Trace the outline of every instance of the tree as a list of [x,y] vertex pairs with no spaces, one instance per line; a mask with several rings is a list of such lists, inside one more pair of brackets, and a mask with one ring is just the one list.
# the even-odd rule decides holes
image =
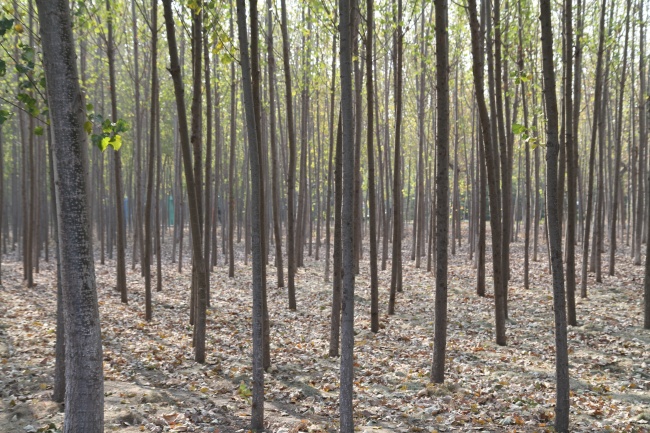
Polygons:
[[505,320],[505,303],[502,283],[501,279],[507,277],[502,274],[501,247],[500,197],[498,184],[497,151],[493,141],[493,132],[486,105],[483,78],[483,62],[480,47],[480,35],[476,0],[468,0],[472,51],[472,67],[476,99],[477,102],[483,140],[483,148],[482,152],[485,159],[489,192],[490,222],[492,234],[493,282],[495,297],[495,314],[496,342],[500,345],[506,345]]
[[192,168],[192,159],[187,121],[185,101],[175,34],[173,13],[170,0],[163,0],[165,21],[170,58],[170,73],[172,77],[178,114],[178,123],[184,171],[187,187],[187,191],[190,213],[190,226],[192,237],[192,246],[193,268],[196,273],[197,291],[197,307],[200,311],[197,315],[195,324],[197,337],[195,344],[195,360],[200,363],[205,362],[206,289],[207,283],[206,270],[201,243],[200,215],[198,201],[197,190],[194,185],[195,180]]
[[592,126],[590,143],[589,166],[587,193],[587,208],[584,226],[581,285],[581,298],[587,298],[587,262],[589,255],[589,241],[593,203],[593,175],[595,160],[595,151],[598,123],[600,117],[602,90],[602,69],[604,44],[606,0],[602,0],[601,5],[599,31],[599,37],[596,73],[594,103]]
[[436,282],[434,344],[431,380],[437,383],[443,383],[444,377],[447,331],[448,252],[449,236],[449,176],[448,172],[449,162],[449,74],[448,9],[447,0],[439,0],[435,2],[436,54],[437,118],[436,181]]
[[372,62],[374,30],[374,0],[367,0],[367,27],[366,50],[366,61],[367,75],[366,86],[368,106],[367,113],[367,146],[368,168],[368,187],[370,224],[370,248],[371,296],[371,328],[372,332],[378,332],[379,328],[378,295],[378,288],[377,237],[376,232],[377,224],[376,219],[377,215],[376,206],[375,173],[374,161],[373,132],[374,132],[373,125],[373,100],[374,96],[373,91],[373,62]]
[[290,67],[289,40],[287,24],[287,13],[286,0],[281,0],[281,19],[282,45],[284,72],[286,89],[285,93],[286,99],[287,132],[289,145],[289,165],[287,175],[287,248],[288,274],[288,298],[290,310],[296,310],[295,287],[295,271],[296,267],[294,206],[295,200],[296,145],[294,122],[291,68]]
[[558,160],[559,148],[558,113],[553,56],[553,37],[551,19],[552,14],[550,0],[540,0],[540,14],[542,41],[544,88],[544,95],[547,118],[547,145],[546,149],[547,171],[547,213],[553,282],[553,290],[555,326],[556,360],[556,382],[555,429],[559,432],[567,432],[569,428],[569,370],[567,336],[566,305],[561,245],[561,233],[558,210]]
[[[251,66],[248,49],[248,30],[246,24],[245,0],[237,0],[237,17],[242,75],[243,94],[246,119],[246,127],[248,139],[251,180],[251,234],[253,261],[253,270],[252,274],[253,282],[253,393],[251,427],[253,431],[259,432],[263,430],[264,411],[263,326],[264,319],[263,302],[263,275],[265,263],[263,258],[262,227],[263,217],[261,211],[261,203],[263,198],[261,192],[261,157],[258,144],[258,127],[255,112]],[[250,10],[257,10],[257,0],[250,0]],[[252,32],[257,28],[251,25]]]
[[[112,152],[113,158],[113,163],[115,187],[115,203],[117,228],[116,255],[117,253],[116,268],[116,289],[121,295],[121,300],[124,304],[128,302],[127,294],[125,262],[125,243],[126,239],[125,228],[123,200],[122,169],[121,155],[119,149]],[[108,29],[107,50],[107,54],[109,69],[110,97],[111,97],[111,115],[113,122],[118,122],[116,81],[115,72],[115,48],[113,36],[113,21],[110,2],[112,0],[106,0],[106,9],[108,13],[107,25]]]
[[86,134],[84,130],[85,114],[78,77],[70,11],[67,0],[37,0],[43,57],[54,142],[55,180],[58,210],[63,310],[65,318],[66,354],[65,376],[66,384],[64,433],[103,433],[103,407],[104,399],[103,376],[103,361],[99,315],[91,237],[91,227],[88,212],[88,187],[87,183],[88,161]]
[[157,49],[157,6],[158,0],[152,0],[152,13],[151,28],[152,32],[151,51],[151,64],[152,68],[151,79],[150,129],[149,136],[149,152],[148,161],[146,198],[144,215],[145,235],[144,241],[145,245],[142,262],[145,281],[146,313],[145,314],[146,320],[151,320],[152,315],[151,271],[152,249],[152,230],[151,226],[152,218],[152,208],[156,138],[156,116],[158,100]]
[[402,242],[402,209],[401,205],[402,193],[402,188],[400,180],[400,160],[402,155],[401,144],[403,73],[403,41],[402,18],[402,0],[398,0],[397,12],[396,41],[395,90],[395,111],[396,115],[395,126],[395,149],[393,181],[393,244],[392,259],[391,280],[388,312],[389,316],[395,313],[395,306],[396,292],[402,292],[402,253],[401,248]]
[[352,108],[352,52],[353,40],[356,36],[352,31],[353,27],[352,16],[353,11],[350,0],[339,0],[340,64],[341,89],[342,161],[342,200],[341,219],[342,223],[341,242],[343,270],[342,293],[341,346],[340,381],[340,433],[353,433],[354,429],[353,410],[353,398],[354,362],[353,356],[354,346],[354,288],[355,283],[354,262],[354,227],[353,223],[354,191],[354,123]]

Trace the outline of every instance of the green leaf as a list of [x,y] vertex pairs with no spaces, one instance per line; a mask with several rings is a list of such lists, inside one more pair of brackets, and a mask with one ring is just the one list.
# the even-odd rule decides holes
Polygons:
[[241,381],[238,390],[239,395],[247,399],[251,396],[252,396],[252,393],[250,389],[244,382],[245,381]]
[[13,26],[14,20],[9,18],[3,18],[1,19],[0,20],[0,37],[4,36],[7,31],[13,28]]
[[84,124],[84,129],[88,135],[89,134],[93,131],[92,130],[93,126],[91,121],[87,120]]
[[118,152],[122,145],[122,139],[120,135],[118,134],[117,134],[111,139],[110,139],[109,143],[113,148],[113,149]]
[[231,64],[233,60],[232,58],[229,54],[225,54],[221,56],[221,63],[225,65]]
[[35,127],[34,131],[34,135],[38,136],[42,136],[44,132],[44,128],[41,126],[37,126],[39,127]]
[[92,112],[94,107],[93,104],[89,103],[86,105],[86,109],[88,112]]
[[112,124],[110,119],[106,119],[102,122],[101,127],[102,125],[102,131],[105,133],[110,133],[112,129]]
[[0,77],[3,77],[6,73],[6,63],[5,61],[0,59]]
[[117,122],[114,127],[114,132],[117,133],[124,132],[128,131],[128,126],[127,122],[122,119],[118,119]]
[[110,138],[109,136],[104,136],[98,144],[99,145],[99,149],[103,152],[107,148],[109,144]]
[[35,58],[35,52],[33,48],[29,46],[23,46],[23,51],[21,54],[21,58],[26,62],[33,65]]
[[512,125],[512,131],[513,133],[518,135],[526,131],[527,128],[523,125],[516,123]]
[[0,110],[0,125],[1,125],[9,118],[10,114],[10,112],[6,110]]

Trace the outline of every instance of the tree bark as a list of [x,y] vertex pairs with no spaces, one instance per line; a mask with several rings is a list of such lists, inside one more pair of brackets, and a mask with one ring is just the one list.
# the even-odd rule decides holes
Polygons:
[[581,285],[581,298],[587,298],[587,270],[589,251],[589,239],[591,227],[591,217],[593,205],[593,175],[595,160],[595,150],[599,115],[601,107],[602,83],[602,68],[603,58],[605,14],[606,9],[606,0],[602,0],[601,9],[599,31],[599,40],[596,71],[596,77],[594,101],[589,162],[588,186],[587,195],[587,208],[584,226]]
[[556,358],[556,384],[555,429],[559,432],[569,432],[569,367],[567,337],[566,304],[561,246],[562,242],[558,211],[558,159],[559,147],[558,124],[558,112],[556,94],[555,75],[553,61],[553,38],[551,20],[551,7],[550,0],[540,0],[540,15],[542,39],[544,91],[547,120],[547,215],[552,267],[555,328]]
[[[261,212],[262,207],[261,182],[261,158],[258,137],[258,125],[255,112],[253,86],[248,48],[248,37],[247,33],[245,0],[237,0],[237,17],[244,103],[246,119],[246,127],[248,138],[251,181],[251,231],[252,253],[253,319],[253,392],[251,429],[256,432],[261,432],[264,427],[264,378],[263,361],[264,355],[263,342],[264,338],[263,333],[264,312],[263,303],[264,266],[262,232],[263,216]],[[257,0],[250,0],[250,9],[257,11]],[[256,31],[255,27],[251,24],[251,32]],[[250,20],[256,19],[254,13]]]
[[163,0],[165,21],[170,58],[170,72],[173,81],[177,107],[182,157],[187,187],[188,201],[190,213],[190,228],[192,236],[192,252],[194,269],[196,273],[197,289],[197,307],[200,311],[197,315],[195,325],[196,330],[195,361],[201,363],[205,362],[206,292],[207,281],[205,265],[201,243],[200,217],[197,193],[192,165],[192,158],[186,112],[183,87],[176,43],[173,13],[170,0]]
[[371,332],[378,332],[379,328],[378,293],[377,232],[376,194],[373,137],[374,139],[374,117],[373,68],[372,56],[373,52],[374,24],[374,0],[366,0],[367,16],[366,59],[366,66],[367,78],[366,82],[367,102],[367,150],[368,172],[369,221],[370,247],[370,263],[371,285],[370,289],[371,295]]
[[355,284],[354,261],[354,223],[353,219],[354,197],[354,129],[352,90],[352,52],[353,40],[356,36],[352,31],[353,27],[352,16],[353,11],[349,0],[339,0],[340,60],[342,127],[342,185],[343,189],[342,200],[342,253],[343,273],[342,298],[341,343],[340,384],[340,433],[353,433],[354,429],[353,408],[353,391],[354,369],[353,363],[354,337],[354,294]]
[[472,47],[473,71],[476,97],[482,129],[483,139],[483,152],[487,169],[490,209],[490,222],[492,233],[493,276],[495,299],[495,314],[496,342],[500,345],[506,345],[505,320],[505,305],[501,279],[505,277],[501,272],[501,212],[499,204],[498,171],[496,157],[496,150],[492,138],[492,131],[484,95],[483,72],[483,64],[480,52],[480,38],[476,4],[476,0],[468,0]]
[[444,383],[444,378],[447,332],[448,251],[449,237],[449,99],[449,54],[448,31],[448,11],[447,0],[436,0],[435,5],[435,15],[437,111],[436,184],[436,279],[434,343],[433,358],[431,380],[436,383]]
[[388,315],[393,315],[395,311],[396,293],[402,291],[402,222],[401,218],[402,208],[401,204],[402,196],[400,169],[401,152],[402,100],[402,92],[403,68],[402,64],[403,52],[402,7],[402,0],[398,0],[397,13],[396,44],[395,95],[395,107],[396,111],[395,116],[395,150],[393,181],[393,244],[392,259],[391,280],[388,311]]
[[296,155],[296,142],[294,124],[292,81],[290,64],[289,39],[287,25],[287,13],[286,0],[281,0],[281,26],[283,42],[282,47],[286,90],[287,132],[289,144],[289,165],[287,175],[288,190],[287,195],[287,249],[288,271],[288,287],[289,309],[296,310],[295,287],[295,270],[296,266],[295,247],[295,223],[294,218]]
[[87,139],[84,131],[85,113],[78,77],[69,5],[66,0],[37,0],[43,57],[54,140],[55,183],[57,199],[59,245],[60,249],[63,309],[65,318],[66,358],[65,433],[103,433],[103,409],[104,397],[101,335],[91,237],[92,232],[88,212],[88,166]]
[[[113,160],[115,191],[115,202],[117,229],[116,251],[117,257],[116,272],[117,276],[116,285],[116,289],[121,293],[121,302],[128,303],[127,293],[125,263],[125,229],[122,180],[121,155],[119,151],[112,152]],[[117,122],[118,118],[117,111],[117,99],[115,69],[114,52],[115,48],[113,38],[113,26],[112,22],[110,0],[106,0],[106,8],[109,13],[107,23],[108,30],[107,53],[109,68],[109,76],[111,103],[111,116],[113,122]]]
[[145,320],[150,321],[152,317],[151,263],[152,257],[152,208],[154,180],[156,137],[156,113],[158,109],[158,94],[157,47],[157,8],[158,0],[152,0],[152,11],[151,28],[152,32],[151,49],[151,89],[150,122],[147,179],[147,185],[144,218],[145,232],[144,240],[145,246],[142,261],[145,284]]

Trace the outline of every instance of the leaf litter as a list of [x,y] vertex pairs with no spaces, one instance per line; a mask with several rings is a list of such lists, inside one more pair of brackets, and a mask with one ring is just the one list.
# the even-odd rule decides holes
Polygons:
[[[433,342],[434,276],[404,259],[404,291],[397,296],[397,315],[386,315],[390,270],[380,271],[380,333],[370,333],[369,275],[366,249],[356,284],[355,331],[355,421],[359,432],[446,432],[457,431],[524,432],[553,431],[555,385],[554,372],[554,346],[551,281],[542,247],[539,261],[530,263],[530,291],[523,288],[523,242],[512,243],[509,294],[508,347],[499,347],[493,341],[493,296],[479,297],[475,294],[476,271],[464,245],[449,261],[449,314],[446,376],[444,385],[429,384]],[[250,269],[237,260],[235,278],[229,279],[222,255],[211,277],[211,307],[208,311],[206,364],[193,362],[192,329],[188,322],[190,273],[189,260],[180,275],[168,254],[163,257],[163,291],[153,293],[154,316],[150,324],[144,321],[144,286],[139,269],[127,269],[129,305],[121,304],[114,286],[114,261],[96,265],[104,354],[106,431],[137,432],[248,432],[250,417],[251,369],[251,306]],[[617,275],[596,284],[589,275],[589,299],[577,299],[578,327],[569,327],[571,391],[571,430],[578,432],[650,432],[650,331],[642,329],[643,267],[633,266],[624,250],[617,254]],[[266,431],[278,433],[335,432],[338,428],[339,359],[328,356],[331,285],[323,279],[324,262],[305,258],[306,267],[297,270],[297,312],[288,311],[286,288],[275,288],[275,267],[268,266],[268,302],[271,325],[271,367],[265,376]],[[23,286],[21,264],[12,256],[5,256],[0,303],[0,432],[52,431],[63,422],[62,407],[50,401],[54,360],[56,297],[55,264],[43,262],[32,289]],[[490,265],[486,290],[491,290]]]

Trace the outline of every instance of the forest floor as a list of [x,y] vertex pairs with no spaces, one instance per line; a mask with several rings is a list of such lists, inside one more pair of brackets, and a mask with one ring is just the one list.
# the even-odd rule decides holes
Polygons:
[[[434,280],[426,268],[416,269],[405,247],[404,291],[398,294],[395,316],[386,316],[390,269],[380,272],[380,333],[370,333],[369,275],[366,252],[356,284],[355,355],[355,420],[360,432],[446,432],[455,431],[526,432],[551,431],[554,414],[554,342],[551,285],[545,246],[540,247],[539,261],[531,263],[531,289],[523,289],[523,242],[513,242],[506,348],[494,344],[494,305],[488,264],[488,297],[475,295],[476,272],[464,246],[450,257],[447,373],[445,385],[429,384],[433,340]],[[222,256],[211,278],[212,306],[208,312],[207,361],[203,366],[194,362],[188,314],[190,265],[180,275],[167,254],[163,258],[163,292],[154,293],[154,316],[150,324],[144,321],[144,285],[138,270],[128,269],[129,305],[123,305],[114,289],[114,261],[96,267],[104,352],[106,431],[185,431],[231,433],[248,431],[250,416],[251,312],[250,267],[238,261],[235,279],[228,279]],[[632,266],[626,248],[618,254],[617,277],[609,277],[604,268],[602,284],[590,274],[588,299],[577,299],[578,327],[569,328],[572,432],[650,432],[650,331],[642,330],[643,266]],[[328,358],[331,285],[323,279],[324,261],[305,257],[306,267],[297,270],[297,312],[288,311],[286,289],[275,287],[275,267],[268,267],[272,367],[266,375],[266,419],[269,433],[337,432],[339,358]],[[54,360],[56,288],[55,264],[42,262],[34,289],[23,287],[21,264],[12,255],[4,257],[0,295],[0,432],[33,432],[51,423],[62,426],[62,407],[50,401]]]

